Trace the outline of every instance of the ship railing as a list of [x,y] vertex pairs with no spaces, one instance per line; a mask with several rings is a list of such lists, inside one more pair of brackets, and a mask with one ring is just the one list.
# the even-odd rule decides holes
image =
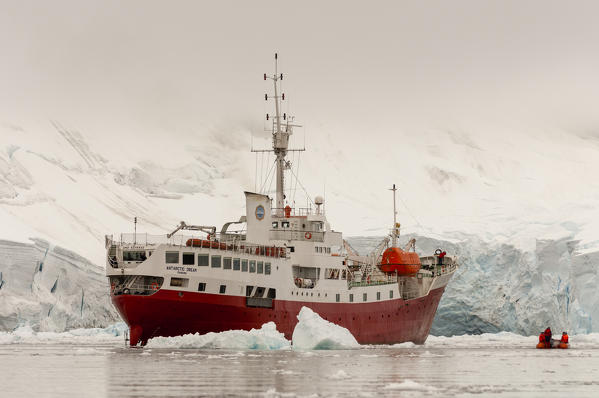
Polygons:
[[159,290],[155,285],[141,285],[137,284],[131,287],[125,286],[118,286],[114,288],[111,287],[112,293],[114,295],[151,295],[155,293]]
[[397,283],[397,279],[396,275],[387,275],[381,278],[381,276],[377,276],[376,278],[366,277],[366,279],[361,278],[359,279],[354,276],[352,272],[349,272],[347,282],[348,288],[357,287],[364,287],[381,285],[385,285]]
[[250,254],[268,257],[283,258],[287,258],[287,251],[286,247],[254,244],[246,242],[241,235],[233,236],[230,234],[223,234],[221,239],[221,234],[218,233],[207,239],[206,235],[175,235],[169,238],[165,235],[137,234],[125,233],[120,235],[120,242],[112,242],[120,245],[124,249],[138,249],[142,250],[149,247],[153,247],[162,244],[172,247],[199,247],[207,249],[210,251],[226,251],[244,254]]
[[269,236],[271,240],[286,240],[301,241],[305,241],[324,242],[324,232],[311,231],[305,230],[277,229],[271,229]]

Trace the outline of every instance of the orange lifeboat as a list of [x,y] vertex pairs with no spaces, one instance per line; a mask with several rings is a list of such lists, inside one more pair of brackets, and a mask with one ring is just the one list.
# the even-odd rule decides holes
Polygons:
[[382,261],[379,268],[384,272],[389,273],[393,273],[397,272],[398,275],[405,276],[411,276],[416,274],[421,269],[421,264],[419,256],[413,252],[407,252],[397,247],[391,247],[386,249],[382,257]]

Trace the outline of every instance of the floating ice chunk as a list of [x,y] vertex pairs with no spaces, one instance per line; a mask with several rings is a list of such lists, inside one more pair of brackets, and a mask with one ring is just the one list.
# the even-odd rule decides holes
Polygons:
[[290,342],[284,338],[284,334],[277,331],[276,326],[274,322],[267,322],[259,329],[253,329],[249,331],[237,330],[233,330],[216,333],[211,332],[203,335],[197,333],[174,337],[157,337],[150,339],[146,347],[153,348],[204,348],[213,349],[217,348],[224,349],[252,349],[273,350],[286,349],[290,348]]
[[331,379],[340,380],[350,378],[350,377],[346,372],[342,370],[338,370],[337,372],[330,376]]
[[44,343],[48,344],[65,342],[90,343],[121,341],[117,336],[122,336],[127,327],[124,323],[120,322],[105,328],[87,328],[75,329],[65,332],[35,332],[30,325],[23,325],[11,332],[0,332],[0,344],[4,345],[9,344],[29,343],[30,344]]
[[352,334],[345,328],[323,319],[316,313],[307,307],[302,307],[297,317],[299,321],[294,330],[292,337],[293,349],[315,350],[313,349],[344,349],[357,348],[360,346]]
[[437,390],[437,388],[418,383],[408,379],[401,383],[390,383],[384,386],[384,389],[398,390],[405,391],[433,391]]

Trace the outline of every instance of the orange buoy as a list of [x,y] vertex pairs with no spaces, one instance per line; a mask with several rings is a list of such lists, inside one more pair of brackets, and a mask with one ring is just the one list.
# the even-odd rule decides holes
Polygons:
[[416,253],[408,252],[396,247],[391,247],[386,249],[382,257],[382,261],[379,268],[384,272],[391,273],[397,272],[398,275],[405,276],[411,276],[417,274],[421,267],[420,257]]

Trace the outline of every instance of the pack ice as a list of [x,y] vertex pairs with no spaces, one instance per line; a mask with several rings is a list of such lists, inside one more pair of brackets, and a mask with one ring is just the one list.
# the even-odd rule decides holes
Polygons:
[[285,339],[284,335],[276,330],[276,326],[274,322],[265,323],[260,329],[253,329],[249,331],[237,330],[226,331],[218,333],[209,333],[202,335],[197,333],[174,337],[155,337],[148,341],[147,348],[182,348],[259,349],[274,350],[291,348],[305,350],[340,349],[356,348],[360,346],[351,333],[346,329],[323,319],[316,313],[308,307],[302,307],[298,316],[298,322],[293,333],[291,342]]

